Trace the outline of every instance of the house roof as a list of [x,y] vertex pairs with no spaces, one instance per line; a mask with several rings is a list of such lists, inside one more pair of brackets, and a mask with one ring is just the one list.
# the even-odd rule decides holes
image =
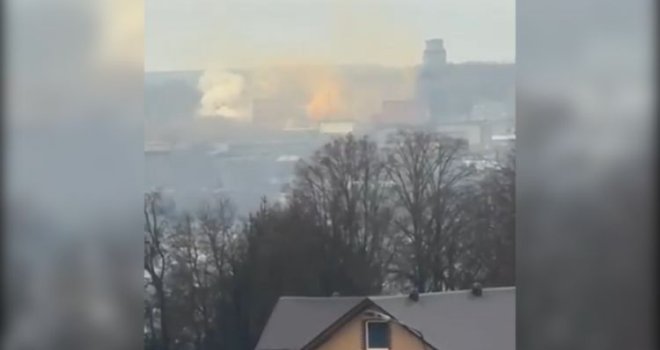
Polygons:
[[504,288],[485,288],[481,296],[474,296],[468,291],[457,291],[420,294],[419,300],[414,302],[405,295],[361,297],[283,297],[279,299],[263,332],[255,350],[297,350],[305,347],[322,334],[332,330],[340,323],[352,319],[351,313],[370,305],[375,305],[392,316],[406,327],[421,332],[425,341],[437,349],[444,350],[508,350],[515,349],[515,286]]
[[289,350],[300,349],[366,298],[362,297],[281,297],[276,304],[256,346],[256,350]]
[[425,340],[436,348],[442,350],[511,350],[515,349],[515,288],[498,288],[484,289],[482,296],[475,296],[469,291],[461,291],[421,294],[418,301],[414,302],[406,297],[371,297],[372,300],[402,323],[418,330],[423,334]]

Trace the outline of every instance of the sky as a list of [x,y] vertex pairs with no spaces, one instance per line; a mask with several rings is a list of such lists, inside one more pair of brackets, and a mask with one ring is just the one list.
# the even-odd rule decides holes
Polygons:
[[444,38],[449,62],[483,61],[500,62],[515,62],[515,0],[145,0],[145,71],[193,70],[217,68],[249,67],[273,64],[321,63],[326,64],[378,64],[386,66],[409,66],[420,63],[425,40],[432,38]]

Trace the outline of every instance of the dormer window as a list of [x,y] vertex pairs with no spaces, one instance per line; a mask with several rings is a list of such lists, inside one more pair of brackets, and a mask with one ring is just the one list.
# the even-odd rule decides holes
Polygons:
[[388,321],[367,321],[365,326],[365,330],[366,350],[390,350],[390,329]]

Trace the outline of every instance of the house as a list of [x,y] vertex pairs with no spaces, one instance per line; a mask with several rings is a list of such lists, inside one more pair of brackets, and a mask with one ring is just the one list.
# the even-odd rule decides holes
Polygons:
[[391,296],[351,297],[281,297],[275,306],[254,350],[410,350],[416,349],[435,350],[515,350],[515,287],[502,287],[471,290]]
[[430,120],[428,109],[423,106],[419,101],[413,100],[387,100],[382,102],[381,112],[378,113],[372,116],[372,122],[377,125],[381,126],[412,125],[417,125],[425,123]]

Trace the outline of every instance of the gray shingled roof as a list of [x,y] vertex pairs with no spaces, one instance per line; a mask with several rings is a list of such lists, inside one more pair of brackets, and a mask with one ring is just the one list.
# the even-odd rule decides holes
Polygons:
[[500,288],[484,289],[482,296],[476,297],[467,291],[421,294],[418,302],[414,302],[405,297],[371,297],[374,302],[404,324],[421,331],[425,340],[438,349],[455,350],[515,350],[515,288]]
[[281,297],[276,304],[256,346],[257,350],[292,350],[301,348],[339,318],[361,302],[366,297]]
[[[425,340],[436,348],[442,350],[515,350],[515,287],[505,288],[485,288],[481,297],[475,297],[468,291],[458,291],[421,294],[418,301],[414,302],[404,295],[392,296],[373,296],[368,299],[408,327],[421,331]],[[255,350],[299,350],[340,318],[367,298],[361,297],[282,297],[275,306]]]

